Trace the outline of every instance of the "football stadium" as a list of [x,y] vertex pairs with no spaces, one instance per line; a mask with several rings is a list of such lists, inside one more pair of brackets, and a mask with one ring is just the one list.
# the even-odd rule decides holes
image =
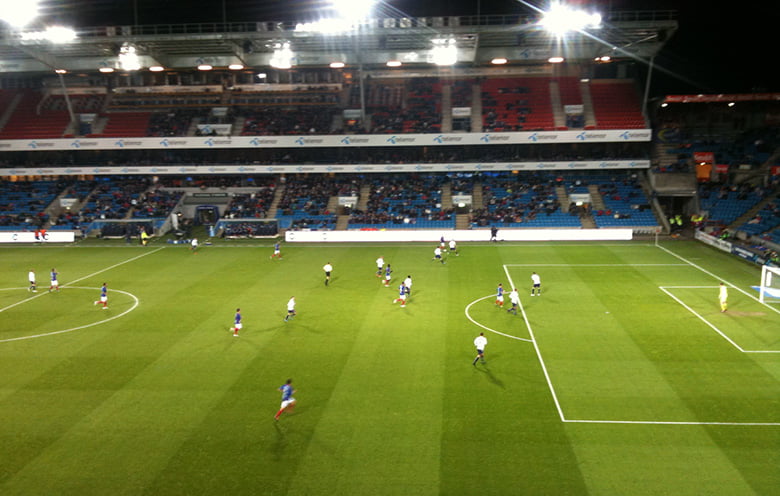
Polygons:
[[617,2],[455,4],[438,12],[386,2],[307,2],[304,10],[249,14],[229,0],[202,7],[207,21],[176,12],[152,19],[162,7],[127,1],[121,17],[88,17],[113,2],[97,0],[79,23],[78,1],[5,4],[0,16],[0,495],[726,495],[780,495],[780,93],[761,91],[667,92],[657,84],[689,19],[673,9],[624,8]]

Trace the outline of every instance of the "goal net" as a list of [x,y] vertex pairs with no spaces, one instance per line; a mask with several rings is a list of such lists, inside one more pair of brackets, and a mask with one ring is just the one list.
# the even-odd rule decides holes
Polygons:
[[759,298],[761,302],[780,302],[780,268],[766,265],[762,265],[761,282],[759,288]]

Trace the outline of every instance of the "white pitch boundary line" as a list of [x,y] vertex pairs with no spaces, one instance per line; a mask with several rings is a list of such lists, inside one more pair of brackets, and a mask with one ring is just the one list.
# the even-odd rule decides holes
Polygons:
[[712,323],[707,320],[693,309],[666,289],[717,289],[719,286],[658,286],[661,290],[676,301],[682,306],[711,328],[725,339],[742,353],[765,353],[767,354],[780,353],[780,350],[748,350],[744,349]]
[[780,315],[780,310],[760,301],[760,299],[747,292],[731,283],[730,282],[718,277],[713,273],[694,263],[666,248],[660,245],[655,245],[660,249],[691,266],[712,277],[717,281],[721,281],[750,298],[772,311]]
[[[121,293],[126,295],[133,299],[134,303],[130,308],[119,314],[103,320],[67,329],[38,334],[5,339],[0,340],[0,343],[33,339],[55,335],[68,333],[109,322],[116,319],[124,316],[137,308],[140,302],[138,298],[131,293],[121,290],[113,289],[110,291]],[[82,287],[68,286],[68,289],[83,289],[99,291],[101,288]],[[8,288],[11,289],[25,289],[23,288]]]
[[[131,262],[166,248],[167,247],[161,247],[151,251],[147,252],[137,256],[118,263],[111,266],[92,273],[86,276],[79,278],[61,286],[62,288],[69,287],[73,284],[120,266]],[[12,304],[0,309],[0,313],[47,294],[49,292],[41,290],[39,294],[33,296]]]
[[[662,421],[640,420],[612,420],[604,419],[600,420],[582,419],[569,419],[565,418],[561,405],[556,393],[536,339],[525,311],[524,307],[521,302],[520,307],[532,341],[538,359],[560,418],[563,423],[610,424],[637,425],[675,425],[704,426],[708,425],[715,426],[740,426],[745,427],[750,426],[767,427],[780,426],[780,422],[724,422],[702,421]],[[512,279],[508,271],[508,267],[515,267],[532,266],[527,264],[504,264],[503,268],[512,288],[515,287]],[[722,336],[743,352],[743,350],[726,336],[721,333]],[[705,286],[701,288],[712,288],[712,286]],[[672,298],[677,299],[672,295],[667,292]],[[686,305],[678,300],[684,307]],[[706,320],[702,319],[705,323],[709,324]],[[566,264],[561,264],[561,266],[566,266]],[[720,333],[716,328],[715,330]]]
[[[530,323],[527,316],[522,300],[519,306],[525,323],[527,327],[529,334],[540,364],[557,411],[562,422],[566,420],[560,403],[558,399],[557,394],[553,385],[545,363],[542,356]],[[516,287],[509,273],[507,265],[503,265],[503,269],[512,289],[516,288]]]
[[505,264],[506,267],[651,267],[655,266],[662,267],[687,266],[689,265],[684,263],[680,263],[678,264]]
[[478,322],[470,316],[469,309],[476,303],[483,300],[493,297],[495,295],[489,295],[473,301],[466,306],[465,310],[465,314],[468,319],[474,324],[490,332],[512,339],[528,342],[532,342],[532,339],[523,338],[498,331],[488,327]]
[[571,423],[608,424],[632,424],[655,425],[676,425],[699,426],[780,426],[780,422],[725,422],[703,421],[657,421],[617,420],[596,420],[574,419],[567,419],[562,422]]

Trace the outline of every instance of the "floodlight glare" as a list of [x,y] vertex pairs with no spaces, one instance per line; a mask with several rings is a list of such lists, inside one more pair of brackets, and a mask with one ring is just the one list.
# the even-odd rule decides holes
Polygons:
[[0,0],[0,20],[4,21],[13,27],[20,28],[25,26],[34,20],[38,16],[39,6],[37,0],[27,0],[23,1],[13,0]]
[[270,61],[271,66],[278,69],[290,69],[292,66],[292,61],[294,54],[290,47],[289,43],[285,42],[283,43],[277,44]]
[[434,46],[431,51],[431,60],[435,65],[444,66],[454,65],[457,61],[457,47],[454,39],[433,39]]
[[132,71],[139,70],[141,67],[140,60],[136,52],[136,48],[134,46],[125,44],[120,48],[119,59],[120,67],[126,71]]
[[342,18],[354,20],[367,18],[377,1],[375,0],[331,0],[334,8]]
[[600,28],[601,24],[601,16],[598,14],[589,14],[583,11],[568,7],[558,3],[554,3],[544,15],[539,24],[548,31],[560,37],[569,32],[581,31],[587,28]]
[[323,34],[334,34],[347,32],[353,29],[353,23],[346,19],[336,18],[329,18],[312,22],[296,24],[295,31],[302,32],[311,32]]
[[30,31],[21,33],[20,38],[24,41],[47,41],[56,44],[63,44],[72,41],[77,37],[76,33],[73,29],[59,26],[51,26],[42,31]]

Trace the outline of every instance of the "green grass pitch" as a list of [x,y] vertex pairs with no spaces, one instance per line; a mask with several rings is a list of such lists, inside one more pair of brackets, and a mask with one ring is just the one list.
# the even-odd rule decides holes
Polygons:
[[[690,241],[590,243],[463,243],[444,265],[432,261],[433,244],[283,245],[284,260],[270,260],[271,243],[217,242],[192,253],[186,245],[127,246],[107,241],[91,241],[72,246],[1,247],[0,298],[0,495],[13,495],[641,495],[780,495],[780,306],[757,302],[758,268],[700,244]],[[493,296],[498,283],[519,288],[522,304],[517,316],[495,307]],[[288,377],[294,381],[298,406],[275,421],[281,386]],[[412,274],[413,290],[406,309],[392,303],[400,280]],[[393,266],[393,282],[387,289],[376,276],[375,260],[380,254]],[[486,364],[472,365],[478,332],[487,334]],[[720,280],[730,285],[729,311],[721,314],[717,299]],[[229,330],[236,307],[241,307],[245,327],[236,339]],[[93,305],[103,281],[109,285],[109,309]],[[530,297],[531,271],[541,274],[543,296]],[[62,290],[48,293],[48,271],[56,266]],[[296,296],[298,316],[284,323],[288,297]],[[36,269],[40,292],[27,291],[27,270]],[[335,266],[331,283],[326,287],[322,267],[327,261]]]

